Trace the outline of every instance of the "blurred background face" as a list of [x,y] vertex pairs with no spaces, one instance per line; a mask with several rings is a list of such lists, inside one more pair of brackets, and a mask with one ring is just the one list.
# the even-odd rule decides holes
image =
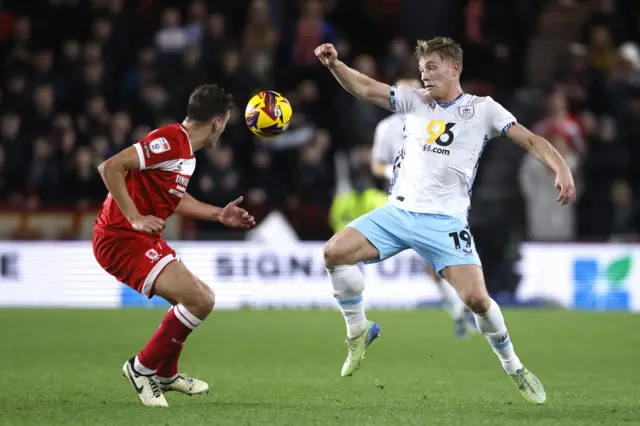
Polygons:
[[611,43],[611,35],[607,27],[603,26],[597,26],[592,31],[592,46],[601,48],[609,46]]
[[51,153],[51,146],[49,142],[44,138],[40,138],[35,141],[34,146],[34,156],[36,159],[43,160],[47,159]]
[[76,164],[79,169],[86,170],[92,168],[93,156],[92,150],[88,148],[84,147],[77,150],[76,155]]
[[206,16],[206,12],[207,10],[205,1],[194,1],[189,8],[189,19],[192,21],[201,22]]
[[17,137],[20,129],[20,118],[16,115],[12,114],[8,114],[2,117],[1,126],[2,137],[9,139],[13,139]]
[[371,55],[360,55],[354,59],[354,68],[361,73],[372,78],[376,76],[377,72],[377,68],[375,60]]
[[567,99],[565,93],[559,90],[556,90],[550,95],[549,100],[549,108],[552,115],[564,115],[567,111]]
[[175,28],[180,25],[181,17],[179,11],[175,9],[167,9],[164,13],[162,19],[162,23],[165,28]]
[[420,88],[423,86],[419,80],[415,79],[401,79],[397,81],[396,86],[397,87],[409,87]]
[[35,59],[35,63],[34,64],[39,73],[44,74],[49,73],[53,69],[54,61],[54,57],[52,52],[47,50],[48,51],[42,51],[38,53]]
[[316,19],[321,19],[323,15],[323,7],[322,3],[318,0],[306,0],[303,7],[303,13],[305,17]]
[[225,31],[225,21],[223,16],[219,14],[213,14],[208,17],[207,23],[207,29],[210,34],[215,38],[223,36]]
[[224,146],[220,146],[214,150],[213,160],[214,164],[219,168],[217,169],[223,170],[227,169],[232,165],[233,159],[233,151],[228,147]]
[[418,63],[422,81],[424,86],[427,90],[431,97],[437,100],[442,98],[447,95],[450,90],[451,86],[457,82],[456,75],[459,65],[448,59],[442,59],[438,53],[432,53],[428,55],[420,58]]
[[250,13],[249,18],[253,24],[258,25],[263,25],[269,23],[269,6],[267,0],[252,0],[250,7]]
[[52,88],[48,86],[44,86],[37,89],[34,96],[34,102],[37,108],[43,111],[47,111],[52,109],[54,104],[54,93]]

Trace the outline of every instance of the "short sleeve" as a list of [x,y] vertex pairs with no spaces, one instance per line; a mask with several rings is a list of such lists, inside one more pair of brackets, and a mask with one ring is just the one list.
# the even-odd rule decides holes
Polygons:
[[390,158],[389,147],[392,138],[396,137],[393,133],[392,129],[388,120],[382,120],[376,127],[374,135],[374,138],[372,150],[372,157],[375,162],[385,163],[389,164],[393,162],[393,158]]
[[404,114],[411,112],[416,106],[419,99],[416,88],[408,86],[403,86],[398,88],[394,86],[390,86],[390,99],[391,111],[394,112]]
[[516,118],[507,110],[501,105],[490,97],[487,97],[485,115],[486,125],[487,125],[490,138],[496,138],[494,137],[504,136],[509,128],[517,124]]
[[182,158],[186,158],[183,152],[183,148],[180,143],[173,138],[159,136],[155,138],[151,136],[139,142],[134,144],[134,146],[138,154],[141,170],[151,168],[165,162]]

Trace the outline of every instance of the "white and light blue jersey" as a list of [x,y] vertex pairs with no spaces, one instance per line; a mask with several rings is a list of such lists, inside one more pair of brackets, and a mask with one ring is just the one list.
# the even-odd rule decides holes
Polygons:
[[481,97],[465,94],[447,104],[440,104],[429,98],[426,90],[409,87],[391,88],[391,111],[404,116],[404,145],[396,157],[389,192],[389,203],[397,207],[411,212],[433,213],[466,218],[470,205],[471,190],[482,152],[489,140],[502,135],[517,122],[513,115],[490,97]]
[[375,130],[372,151],[372,158],[375,162],[387,164],[393,164],[395,159],[404,143],[404,115],[396,113],[387,117],[379,122]]

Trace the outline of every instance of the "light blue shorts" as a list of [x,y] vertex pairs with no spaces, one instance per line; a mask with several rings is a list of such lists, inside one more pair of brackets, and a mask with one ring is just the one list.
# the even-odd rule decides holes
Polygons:
[[353,227],[365,236],[378,250],[380,254],[379,259],[368,261],[364,263],[376,263],[391,257],[407,249],[413,249],[423,258],[430,263],[434,270],[439,273],[448,266],[471,264],[482,266],[478,255],[467,223],[464,219],[437,214],[409,212],[388,204],[372,211],[352,221],[348,226]]

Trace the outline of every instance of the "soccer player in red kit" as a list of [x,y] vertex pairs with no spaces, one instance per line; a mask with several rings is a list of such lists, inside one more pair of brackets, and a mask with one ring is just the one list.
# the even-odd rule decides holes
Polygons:
[[204,85],[195,89],[190,96],[185,121],[156,129],[142,140],[102,163],[99,170],[109,192],[96,221],[93,236],[93,249],[97,262],[116,279],[150,298],[154,295],[164,298],[173,305],[152,337],[139,353],[124,364],[123,373],[137,392],[143,404],[149,406],[169,406],[162,392],[175,391],[190,395],[208,392],[208,383],[178,373],[178,360],[186,338],[207,316],[214,307],[214,293],[208,286],[189,271],[161,235],[166,219],[175,212],[192,218],[218,221],[233,228],[249,228],[256,224],[254,218],[237,205],[242,201],[242,196],[221,209],[198,201],[185,192],[195,168],[194,152],[202,148],[212,148],[225,128],[233,103],[231,95],[214,85]]

